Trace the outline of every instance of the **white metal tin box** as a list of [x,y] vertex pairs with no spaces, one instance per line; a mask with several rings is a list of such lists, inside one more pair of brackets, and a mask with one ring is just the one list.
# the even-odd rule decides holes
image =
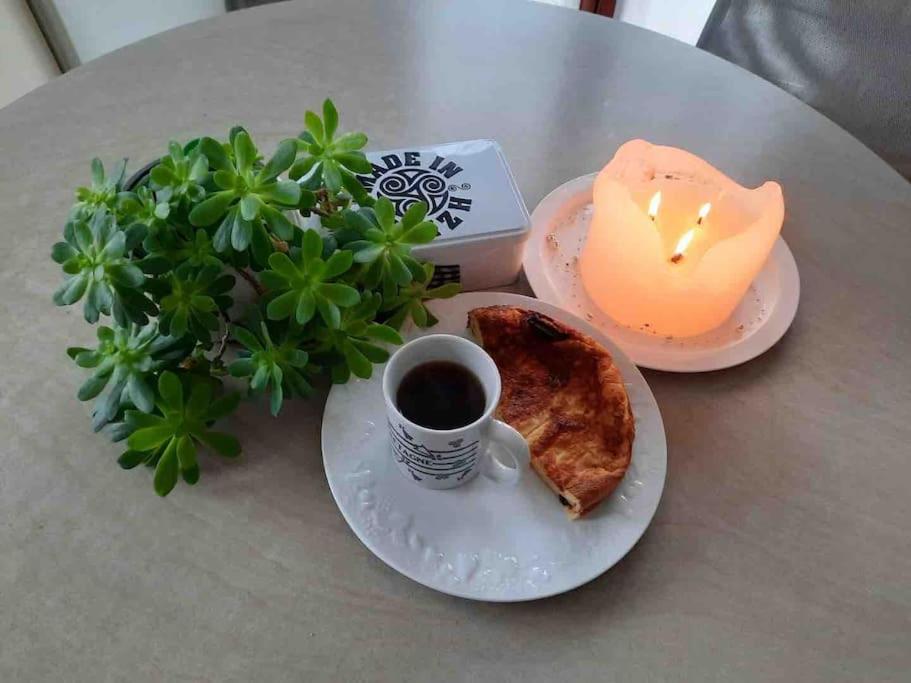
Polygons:
[[441,234],[432,243],[415,248],[415,255],[436,264],[435,283],[459,281],[465,291],[490,288],[514,282],[521,268],[523,249],[530,227],[529,214],[499,144],[492,140],[473,140],[420,147],[413,147],[366,153],[374,172],[358,177],[372,195],[389,197],[400,217],[413,202],[424,200],[429,207],[428,216],[437,222]]

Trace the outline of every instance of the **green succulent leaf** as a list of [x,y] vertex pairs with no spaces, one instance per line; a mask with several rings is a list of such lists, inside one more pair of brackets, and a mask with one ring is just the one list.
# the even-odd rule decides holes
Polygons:
[[372,323],[367,326],[365,333],[366,338],[390,344],[397,345],[403,344],[403,340],[398,332],[394,329],[385,325]]
[[195,226],[208,226],[213,224],[220,218],[224,216],[229,207],[236,197],[235,193],[231,190],[225,190],[211,195],[193,208],[189,215],[190,223]]
[[339,161],[335,159],[325,159],[322,164],[322,171],[323,181],[328,189],[332,192],[338,192],[342,186],[342,178]]
[[234,166],[225,145],[210,137],[205,137],[200,140],[198,147],[200,151],[206,158],[211,168],[216,170],[229,171],[233,172]]
[[246,131],[241,130],[232,140],[236,169],[241,173],[247,172],[251,170],[259,155],[257,149],[249,135]]
[[294,162],[297,152],[297,147],[296,142],[291,138],[280,143],[275,153],[265,165],[259,174],[258,179],[261,183],[269,182],[274,180],[282,173],[288,170]]
[[128,450],[121,455],[118,459],[118,464],[124,469],[130,469],[134,468],[146,460],[146,453],[142,452],[142,451]]
[[275,181],[259,188],[259,196],[265,201],[288,208],[296,207],[299,201],[301,189],[297,183],[290,181]]
[[357,290],[351,286],[339,283],[326,283],[319,285],[318,290],[320,294],[335,305],[343,307],[348,307],[356,305],[360,300],[360,296]]
[[430,242],[437,236],[438,232],[437,226],[433,222],[425,221],[405,231],[401,238],[401,242],[406,244],[413,245],[425,244]]
[[167,445],[156,466],[154,477],[154,490],[161,496],[165,496],[173,489],[177,482],[179,470],[176,452],[175,441],[172,439]]
[[289,172],[289,176],[294,180],[297,180],[308,175],[320,161],[319,157],[308,156],[296,161],[292,166]]
[[366,146],[368,139],[364,133],[349,133],[339,137],[334,144],[336,150],[340,152],[350,152],[359,150]]
[[261,211],[263,217],[270,230],[281,239],[288,241],[292,241],[296,229],[293,223],[286,217],[284,213],[268,205],[263,205]]
[[205,412],[205,418],[207,422],[220,420],[234,412],[238,407],[241,397],[239,393],[233,393],[225,395],[208,405]]
[[354,375],[361,378],[370,378],[372,374],[372,365],[368,359],[349,341],[345,340],[340,344],[343,355],[349,368]]
[[414,227],[423,221],[428,209],[426,203],[419,201],[411,204],[402,216],[401,223],[403,229],[408,230]]
[[243,219],[247,221],[250,221],[258,217],[262,206],[262,203],[256,195],[248,194],[241,199],[240,204],[240,212]]
[[394,227],[395,219],[395,211],[392,202],[386,197],[379,197],[374,206],[374,213],[376,217],[378,225],[382,228],[384,232],[391,232]]

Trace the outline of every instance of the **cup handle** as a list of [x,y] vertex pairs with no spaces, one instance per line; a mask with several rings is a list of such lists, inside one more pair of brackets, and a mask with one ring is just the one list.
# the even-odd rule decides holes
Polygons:
[[[514,484],[518,482],[529,465],[530,453],[528,445],[524,437],[516,430],[504,422],[494,419],[489,426],[488,438],[489,442],[488,449],[484,456],[483,465],[483,473],[489,478],[500,483]],[[510,466],[503,463],[491,453],[491,448],[495,444],[510,454],[514,464]]]

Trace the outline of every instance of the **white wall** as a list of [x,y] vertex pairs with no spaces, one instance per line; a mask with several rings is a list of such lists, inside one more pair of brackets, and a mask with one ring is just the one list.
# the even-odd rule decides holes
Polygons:
[[0,0],[0,107],[4,106],[54,77],[60,72],[24,0]]
[[54,4],[80,60],[84,63],[101,55],[151,35],[191,22],[226,13],[224,0],[55,0]]
[[658,32],[691,44],[695,44],[716,0],[618,0],[614,18]]

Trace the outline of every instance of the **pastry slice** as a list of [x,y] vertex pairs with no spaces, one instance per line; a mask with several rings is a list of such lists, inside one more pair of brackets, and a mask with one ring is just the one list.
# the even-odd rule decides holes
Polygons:
[[629,399],[621,376],[608,351],[588,336],[543,314],[509,306],[494,306],[470,310],[468,318],[473,335],[494,360],[501,374],[502,390],[496,416],[517,429],[528,441],[531,453],[531,466],[555,493],[573,519],[589,512],[610,495],[621,481],[630,463],[635,430]]

